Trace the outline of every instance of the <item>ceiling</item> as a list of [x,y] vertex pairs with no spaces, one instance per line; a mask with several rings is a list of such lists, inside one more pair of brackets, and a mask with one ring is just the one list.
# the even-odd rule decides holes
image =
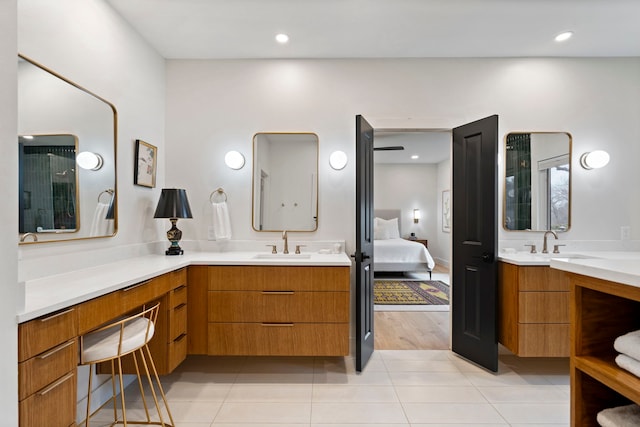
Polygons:
[[[450,157],[451,143],[452,134],[451,131],[427,130],[392,130],[394,131],[376,129],[374,135],[374,144],[375,148],[382,147],[399,146],[404,147],[404,150],[383,151],[374,151],[374,163],[397,164],[437,164]],[[417,155],[418,159],[412,159],[412,155]]]
[[[640,0],[105,0],[165,58],[403,58],[436,57],[529,57],[552,56],[640,56]],[[555,35],[566,30],[574,31],[574,37],[563,43],[554,42]],[[282,46],[273,40],[277,33],[287,33],[291,40]]]

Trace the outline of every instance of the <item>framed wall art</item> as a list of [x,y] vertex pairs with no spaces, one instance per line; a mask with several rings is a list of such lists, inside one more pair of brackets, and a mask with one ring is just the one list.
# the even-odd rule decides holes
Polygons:
[[136,140],[135,149],[134,176],[134,184],[147,187],[153,188],[155,187],[157,163],[157,147],[154,146],[141,140]]
[[442,193],[442,231],[449,233],[451,230],[451,220],[450,197],[450,190],[444,190]]

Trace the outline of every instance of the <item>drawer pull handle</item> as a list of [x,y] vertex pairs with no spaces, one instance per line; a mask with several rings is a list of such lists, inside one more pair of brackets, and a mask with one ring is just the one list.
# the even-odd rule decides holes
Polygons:
[[262,294],[265,295],[292,295],[296,293],[293,291],[262,291]]
[[292,327],[295,325],[292,323],[262,323],[261,325],[264,327]]
[[185,333],[183,333],[175,339],[174,342],[178,342],[184,340],[182,339],[186,338],[187,334]]
[[74,344],[75,340],[71,340],[58,346],[53,349],[45,354],[41,355],[38,356],[38,359],[42,360],[47,358],[64,349]]
[[55,383],[38,393],[39,396],[43,396],[47,394],[68,380],[74,377],[74,373],[70,372],[69,374],[55,382]]
[[181,309],[187,305],[186,303],[182,303],[177,306],[173,308],[175,309],[173,310],[177,310]]
[[72,308],[55,314],[46,318],[40,319],[41,322],[46,322],[53,319],[64,315],[72,312],[76,309]]
[[125,292],[132,290],[139,287],[147,284],[151,282],[151,280],[147,280],[147,281],[142,282],[131,286],[124,289],[122,290]]
[[174,292],[180,291],[184,289],[187,285],[185,284],[183,284],[179,286],[174,289]]

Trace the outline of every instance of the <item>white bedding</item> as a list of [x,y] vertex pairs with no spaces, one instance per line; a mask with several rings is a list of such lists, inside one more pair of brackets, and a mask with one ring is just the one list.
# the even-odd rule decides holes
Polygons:
[[422,243],[407,240],[405,239],[398,238],[394,239],[374,240],[374,265],[377,263],[426,263],[430,270],[434,268],[435,262],[426,248]]

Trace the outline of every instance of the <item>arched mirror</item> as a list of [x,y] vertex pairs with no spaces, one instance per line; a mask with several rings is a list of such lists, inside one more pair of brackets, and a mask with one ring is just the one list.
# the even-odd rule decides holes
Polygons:
[[45,67],[19,54],[18,66],[19,195],[19,229],[20,243],[47,242],[113,236],[117,230],[116,152],[117,119],[115,107],[109,102]]
[[505,164],[503,224],[505,231],[539,231],[552,230],[561,232],[569,230],[571,223],[571,157],[572,139],[570,133],[560,132],[513,132],[505,135]]
[[313,133],[256,133],[253,139],[253,191],[252,226],[257,231],[313,231],[317,229],[318,219],[318,136]]

